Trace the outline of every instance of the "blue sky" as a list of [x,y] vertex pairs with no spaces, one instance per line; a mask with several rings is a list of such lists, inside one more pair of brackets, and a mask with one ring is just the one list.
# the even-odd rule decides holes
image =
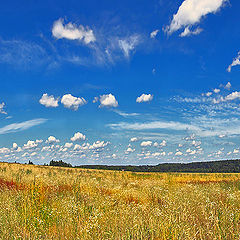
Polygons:
[[0,19],[0,161],[19,162],[25,163],[30,160],[37,164],[48,163],[51,159],[68,161],[74,165],[85,164],[156,164],[164,162],[185,162],[240,158],[240,81],[240,30],[238,22],[240,6],[240,2],[236,0],[191,0],[171,1],[161,0],[151,1],[137,0],[116,2],[108,1],[69,1],[6,1],[1,4]]

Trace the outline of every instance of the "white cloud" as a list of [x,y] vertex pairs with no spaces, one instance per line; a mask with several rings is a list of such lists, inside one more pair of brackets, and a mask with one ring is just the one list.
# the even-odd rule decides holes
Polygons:
[[152,144],[152,141],[145,141],[141,142],[140,146],[144,147],[149,146],[153,145]]
[[115,97],[115,96],[110,93],[111,94],[101,95],[99,100],[100,102],[99,108],[100,107],[116,107],[118,106],[118,102]]
[[3,101],[1,104],[0,102],[0,114],[6,114],[8,113],[4,110],[5,104]]
[[216,88],[212,91],[217,94],[217,93],[221,92],[219,91],[221,90]]
[[164,147],[165,145],[166,147],[166,141],[164,139],[160,144],[160,146]]
[[95,36],[92,30],[87,27],[85,29],[85,27],[81,25],[77,26],[77,25],[70,22],[69,23],[64,25],[63,19],[58,19],[60,20],[55,21],[53,25],[52,32],[52,34],[55,38],[60,39],[65,38],[71,40],[77,40],[82,41],[86,44],[88,44],[92,42],[95,42],[96,40]]
[[58,98],[54,98],[54,96],[52,95],[48,95],[46,92],[45,95],[44,93],[39,101],[39,103],[45,106],[46,107],[58,107]]
[[35,119],[26,121],[19,123],[15,123],[7,125],[1,128],[0,129],[0,134],[4,134],[8,133],[17,132],[21,131],[26,130],[34,126],[36,126],[46,122],[47,120],[48,119],[38,118],[40,119]]
[[23,147],[25,148],[23,149],[31,149],[37,147],[38,145],[35,141],[30,140],[28,141],[27,141],[26,145],[25,143]]
[[212,92],[207,92],[205,95],[208,97],[210,97],[212,94]]
[[138,138],[136,137],[134,137],[130,139],[130,142],[134,142],[138,141]]
[[128,58],[129,58],[130,54],[130,52],[134,50],[137,45],[138,45],[140,41],[139,40],[139,36],[137,35],[133,35],[127,38],[118,40],[119,46],[121,50],[122,50],[125,57]]
[[113,110],[113,111],[121,116],[125,117],[129,117],[138,116],[141,114],[137,113],[128,113],[121,111],[117,110]]
[[239,153],[239,149],[234,149],[233,152],[233,154],[238,154]]
[[230,90],[231,86],[231,83],[229,81],[225,86],[224,88],[228,90]]
[[11,150],[5,147],[2,148],[0,148],[0,153],[3,154],[11,152],[9,151]]
[[153,95],[149,94],[143,94],[135,100],[137,101],[135,102],[139,103],[151,101],[153,99]]
[[72,138],[71,137],[71,141],[84,140],[86,139],[86,136],[83,134],[79,132],[76,132]]
[[153,122],[143,123],[130,123],[124,122],[113,124],[106,125],[113,129],[119,129],[134,130],[138,130],[157,129],[163,129],[182,130],[191,130],[200,131],[201,129],[197,126],[194,125],[177,122],[169,121],[170,122],[158,121],[151,121]]
[[61,102],[64,106],[64,107],[72,109],[76,111],[77,109],[78,111],[79,106],[81,106],[87,103],[85,99],[82,96],[81,98],[72,96],[71,94],[66,94],[62,97]]
[[67,148],[71,148],[73,145],[73,143],[65,143],[64,147]]
[[49,136],[47,140],[46,139],[46,143],[55,143],[60,142],[60,140],[55,138],[54,136]]
[[159,31],[158,29],[156,30],[154,30],[154,31],[150,33],[150,37],[153,38],[155,38],[157,35]]
[[96,149],[103,148],[109,144],[109,142],[99,141],[94,142],[91,146],[90,144],[89,149],[93,150]]
[[178,10],[177,13],[173,15],[173,18],[170,24],[165,30],[168,34],[172,34],[174,32],[179,30],[180,29],[185,28],[184,32],[185,31],[187,31],[186,28],[189,28],[196,24],[200,22],[202,18],[208,14],[212,13],[216,13],[223,5],[228,0],[185,0],[181,5]]
[[17,143],[13,143],[12,147],[14,151],[15,150],[18,148],[18,144]]
[[233,62],[228,66],[227,71],[230,72],[231,72],[232,67],[235,66],[240,65],[240,51],[239,51],[237,56],[234,60],[233,58]]
[[184,154],[180,151],[177,151],[175,154],[175,156],[180,156]]
[[183,37],[194,35],[197,35],[201,33],[203,30],[204,29],[198,28],[192,31],[188,28],[190,27],[186,27],[183,32],[178,36]]
[[133,149],[130,147],[129,146],[125,152],[126,154],[131,153],[135,151],[135,149]]

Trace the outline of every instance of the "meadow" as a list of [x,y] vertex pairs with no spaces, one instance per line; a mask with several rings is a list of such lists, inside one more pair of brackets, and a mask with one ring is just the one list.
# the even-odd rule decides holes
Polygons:
[[0,163],[0,239],[130,239],[202,239],[206,240],[223,239],[240,239],[240,174],[166,173],[136,173],[120,171],[89,170],[83,169]]

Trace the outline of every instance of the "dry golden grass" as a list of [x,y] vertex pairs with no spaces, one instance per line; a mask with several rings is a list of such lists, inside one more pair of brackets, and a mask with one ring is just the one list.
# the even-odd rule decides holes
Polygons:
[[0,239],[129,239],[202,239],[206,240],[223,239],[240,239],[240,174],[217,174],[139,173],[76,169],[0,163]]

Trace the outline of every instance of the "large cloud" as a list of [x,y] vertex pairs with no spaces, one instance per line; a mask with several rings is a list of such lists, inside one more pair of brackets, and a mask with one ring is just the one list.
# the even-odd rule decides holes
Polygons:
[[111,94],[101,95],[99,100],[100,102],[99,108],[100,107],[116,107],[118,106],[118,102],[115,97],[115,96],[110,93]]
[[153,95],[149,94],[143,94],[135,100],[137,101],[135,102],[139,103],[151,101],[153,99]]
[[64,107],[69,108],[75,110],[76,110],[81,106],[87,103],[87,102],[82,96],[81,98],[72,96],[71,94],[66,94],[62,97],[61,102],[64,106]]
[[55,97],[51,95],[49,96],[46,92],[45,95],[44,93],[39,101],[39,103],[45,106],[46,107],[58,107],[58,98],[53,98]]
[[77,26],[77,25],[70,22],[68,24],[64,25],[63,19],[58,19],[60,20],[55,21],[53,25],[52,32],[53,36],[58,39],[67,38],[65,39],[74,40],[78,40],[82,41],[86,44],[97,41],[94,34],[92,30],[87,27],[86,29],[85,27],[81,25]]
[[202,18],[208,14],[212,13],[216,13],[223,5],[228,0],[185,0],[181,5],[178,10],[176,14],[173,15],[173,18],[169,26],[165,29],[168,34],[172,34],[174,32],[179,30],[180,29],[185,28],[184,32],[180,35],[183,36],[188,36],[192,34],[197,34],[201,32],[199,28],[199,30],[195,30],[191,32],[190,28],[194,25],[200,22]]

